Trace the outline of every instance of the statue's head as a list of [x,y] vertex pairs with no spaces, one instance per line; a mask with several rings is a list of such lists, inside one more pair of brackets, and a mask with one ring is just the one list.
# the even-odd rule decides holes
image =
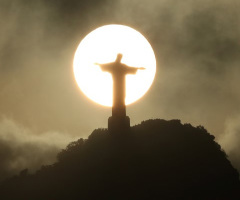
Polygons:
[[123,55],[120,53],[118,54],[117,55],[116,62],[119,62],[120,63]]

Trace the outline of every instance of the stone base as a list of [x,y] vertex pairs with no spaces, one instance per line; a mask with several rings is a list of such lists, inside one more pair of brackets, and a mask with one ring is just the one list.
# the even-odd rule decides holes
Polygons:
[[111,116],[113,117],[109,117],[108,122],[108,129],[111,133],[126,132],[130,130],[130,118],[128,116],[124,117],[115,117]]

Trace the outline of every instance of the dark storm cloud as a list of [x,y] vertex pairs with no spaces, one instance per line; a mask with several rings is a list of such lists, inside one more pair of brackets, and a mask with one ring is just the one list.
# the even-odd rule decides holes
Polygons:
[[[112,23],[118,23],[132,26],[145,35],[153,47],[156,55],[158,65],[156,77],[152,87],[145,97],[135,104],[128,107],[128,112],[133,125],[145,119],[152,118],[163,118],[168,119],[177,118],[195,125],[204,125],[214,136],[226,135],[227,119],[233,119],[239,112],[240,92],[239,88],[240,60],[240,27],[240,3],[235,0],[189,0],[185,1],[165,0],[119,0],[115,1],[105,0],[86,0],[82,1],[72,0],[60,0],[56,1],[38,0],[34,1],[26,0],[0,0],[0,103],[0,114],[8,117],[33,130],[33,135],[39,135],[50,130],[56,130],[80,137],[87,137],[93,129],[107,126],[107,119],[111,113],[110,109],[101,107],[91,102],[81,94],[74,80],[72,69],[72,62],[75,51],[81,39],[90,31],[102,25]],[[230,144],[224,147],[228,153]],[[231,152],[236,152],[237,149],[231,148]]]

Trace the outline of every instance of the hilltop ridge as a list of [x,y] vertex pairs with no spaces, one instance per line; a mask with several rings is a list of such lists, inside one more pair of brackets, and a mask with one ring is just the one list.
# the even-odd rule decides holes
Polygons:
[[69,144],[66,149],[62,150],[58,155],[58,160],[55,164],[48,166],[44,166],[34,174],[30,175],[26,170],[21,172],[18,176],[13,177],[5,181],[0,188],[0,195],[1,199],[37,199],[51,200],[68,199],[74,200],[77,199],[239,199],[238,193],[240,185],[238,172],[232,166],[221,146],[214,141],[214,136],[209,133],[202,126],[194,127],[189,124],[181,124],[180,120],[172,120],[168,121],[160,119],[144,121],[138,125],[132,127],[130,131],[118,134],[110,134],[107,129],[95,129],[87,139],[80,139]]

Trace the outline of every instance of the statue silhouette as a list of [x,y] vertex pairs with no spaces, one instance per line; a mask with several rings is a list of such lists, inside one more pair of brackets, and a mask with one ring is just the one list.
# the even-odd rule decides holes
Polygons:
[[107,63],[103,64],[95,63],[95,64],[100,66],[102,71],[111,73],[113,80],[113,98],[112,113],[112,117],[110,117],[108,123],[108,127],[110,131],[112,130],[116,131],[117,130],[121,130],[130,128],[130,120],[128,116],[126,116],[126,110],[125,101],[126,93],[125,88],[126,90],[125,81],[125,76],[128,74],[136,74],[137,70],[142,70],[146,68],[141,67],[139,68],[127,66],[126,64],[121,63],[122,55],[123,54],[118,54],[116,59],[115,62]]

